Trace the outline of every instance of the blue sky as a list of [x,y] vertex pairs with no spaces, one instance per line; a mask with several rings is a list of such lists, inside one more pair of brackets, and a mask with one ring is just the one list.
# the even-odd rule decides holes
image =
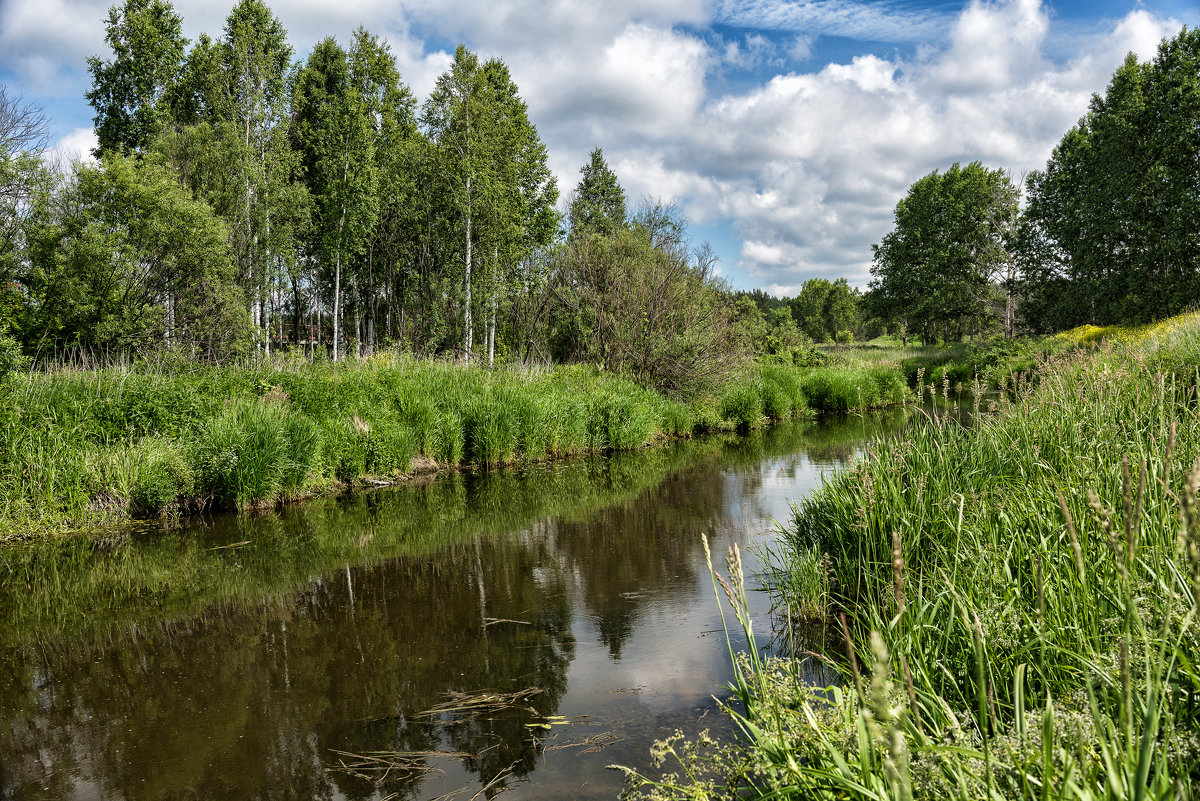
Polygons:
[[[602,146],[635,207],[640,197],[675,198],[692,221],[695,238],[711,241],[721,258],[721,270],[735,286],[792,295],[806,279],[845,277],[859,287],[868,283],[872,245],[891,229],[893,207],[913,181],[931,170],[976,159],[1019,176],[1043,165],[1057,139],[1084,113],[1092,92],[1101,92],[1128,51],[1150,59],[1159,41],[1200,23],[1200,3],[1181,0],[1066,2],[1031,0],[952,2],[821,0],[462,0],[280,0],[272,4],[300,57],[319,39],[330,34],[345,42],[359,24],[388,40],[407,82],[422,101],[460,40],[485,57],[499,56],[508,64],[547,146],[564,195],[574,186],[590,149]],[[0,78],[11,92],[41,104],[51,116],[59,152],[85,154],[93,141],[84,58],[105,55],[103,22],[109,0],[0,0]],[[176,0],[188,36],[219,35],[232,1]]]

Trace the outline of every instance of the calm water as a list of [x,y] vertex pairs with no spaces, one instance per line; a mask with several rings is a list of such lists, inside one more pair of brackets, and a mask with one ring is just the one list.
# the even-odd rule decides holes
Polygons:
[[[726,648],[699,537],[707,533],[717,558],[734,542],[746,553],[772,539],[773,522],[873,437],[904,425],[906,411],[813,425],[785,425],[751,437],[706,439],[646,452],[499,473],[441,476],[424,484],[305,504],[276,515],[234,517],[0,552],[0,799],[432,799],[451,793],[468,800],[482,787],[510,798],[616,798],[623,781],[612,762],[648,770],[649,744],[675,730],[725,726],[713,697],[731,677]],[[509,694],[533,693],[500,711],[465,708],[482,693]],[[771,637],[766,594],[752,593],[762,645]],[[385,763],[362,763],[386,751]],[[459,708],[429,713],[449,701]]]

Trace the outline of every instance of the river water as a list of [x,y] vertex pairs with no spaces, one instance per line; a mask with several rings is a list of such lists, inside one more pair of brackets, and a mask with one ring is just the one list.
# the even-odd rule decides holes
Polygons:
[[[746,556],[749,587],[762,586],[756,554],[797,501],[875,437],[904,426],[911,409],[812,424],[786,424],[745,437],[704,438],[640,452],[489,473],[442,475],[416,485],[306,503],[278,513],[224,517],[0,550],[0,799],[399,799],[480,798],[616,798],[624,782],[614,763],[650,771],[650,744],[676,730],[729,729],[714,699],[731,677],[726,641],[700,541],[706,534],[717,562],[735,542]],[[759,646],[771,648],[769,598],[750,592]]]

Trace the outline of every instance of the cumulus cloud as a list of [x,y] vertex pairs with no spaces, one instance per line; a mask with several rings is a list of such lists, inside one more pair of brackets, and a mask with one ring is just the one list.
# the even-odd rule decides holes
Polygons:
[[98,146],[98,141],[93,128],[80,128],[72,131],[60,138],[46,154],[50,163],[60,165],[67,165],[79,162],[92,163],[96,162],[91,152]]
[[64,73],[81,68],[86,56],[101,51],[104,35],[103,26],[97,23],[105,16],[107,3],[90,0],[40,0],[36,2],[10,2],[0,5],[0,66],[22,77],[32,91],[52,93]]

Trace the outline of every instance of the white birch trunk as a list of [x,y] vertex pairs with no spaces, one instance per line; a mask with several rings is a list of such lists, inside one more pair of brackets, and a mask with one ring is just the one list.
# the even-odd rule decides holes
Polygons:
[[464,359],[466,364],[470,364],[472,355],[473,335],[472,308],[472,214],[471,179],[469,175],[466,181],[467,201],[466,229],[465,286],[464,325],[465,344],[464,349]]
[[333,314],[333,361],[338,361],[340,357],[340,294],[341,272],[341,255],[339,251],[335,259],[335,292]]

